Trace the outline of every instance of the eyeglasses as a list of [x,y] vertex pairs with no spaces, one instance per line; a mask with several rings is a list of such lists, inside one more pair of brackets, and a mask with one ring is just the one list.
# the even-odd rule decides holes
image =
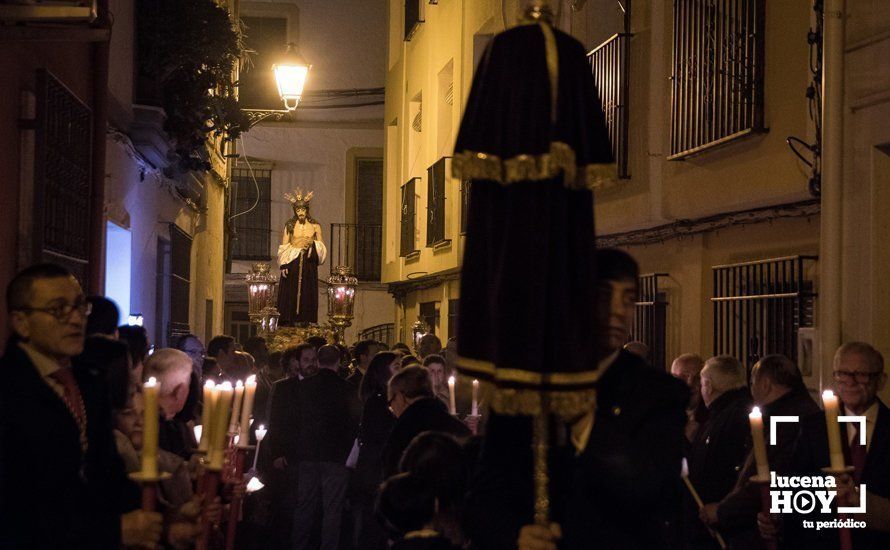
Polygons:
[[54,317],[57,321],[62,322],[68,321],[75,310],[85,317],[89,316],[92,310],[92,304],[88,302],[82,297],[76,300],[74,304],[66,303],[54,306],[41,308],[29,307],[22,308],[22,311],[31,312],[39,312],[46,313]]
[[862,384],[870,382],[874,378],[880,375],[880,372],[867,372],[847,371],[837,370],[833,372],[833,376],[836,381],[849,382],[852,380]]

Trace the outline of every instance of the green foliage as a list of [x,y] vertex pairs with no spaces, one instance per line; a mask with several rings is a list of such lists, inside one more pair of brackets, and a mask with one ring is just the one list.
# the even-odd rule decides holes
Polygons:
[[175,149],[180,158],[178,167],[181,171],[210,169],[206,144],[207,137],[224,135],[236,139],[248,126],[248,120],[239,108],[233,77],[245,51],[240,27],[232,21],[228,12],[211,0],[143,0],[138,3],[137,21],[139,73],[141,79],[151,81],[158,87],[158,98],[167,115],[165,130],[175,143]]

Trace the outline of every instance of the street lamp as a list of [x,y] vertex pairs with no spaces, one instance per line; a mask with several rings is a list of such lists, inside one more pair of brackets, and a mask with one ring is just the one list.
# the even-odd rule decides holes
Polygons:
[[275,292],[278,282],[277,278],[271,274],[269,263],[260,262],[253,265],[251,272],[247,274],[246,279],[248,286],[248,297],[249,317],[252,323],[256,324],[260,333],[271,332],[277,330],[278,319],[280,314],[275,306]]
[[261,122],[266,120],[278,122],[291,120],[291,113],[296,110],[302,97],[308,74],[311,67],[299,52],[297,46],[293,43],[288,43],[286,52],[272,67],[279,95],[284,105],[284,109],[277,110],[261,109],[242,109],[248,118],[250,128]]
[[356,290],[358,282],[357,278],[353,276],[348,266],[337,266],[328,279],[328,316],[331,324],[334,328],[339,343],[344,343],[345,339],[344,334],[346,328],[350,326],[354,317],[354,306]]
[[300,54],[294,43],[288,43],[286,52],[279,62],[273,65],[273,69],[279,94],[287,111],[292,111],[296,109],[300,101],[306,81],[310,66]]

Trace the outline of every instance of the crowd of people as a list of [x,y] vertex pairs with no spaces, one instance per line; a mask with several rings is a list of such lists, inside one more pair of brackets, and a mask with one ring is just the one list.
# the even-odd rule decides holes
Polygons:
[[[178,338],[173,348],[154,349],[141,326],[117,326],[118,310],[103,297],[88,297],[66,269],[45,263],[20,272],[6,289],[11,335],[0,365],[0,548],[191,548],[207,523],[215,527],[208,546],[218,547],[234,502],[244,501],[236,531],[237,548],[409,549],[704,548],[837,548],[839,531],[805,529],[800,514],[764,514],[748,415],[755,405],[762,411],[768,439],[771,416],[798,417],[801,422],[776,424],[775,444],[766,446],[770,469],[780,475],[818,475],[830,463],[826,419],[794,362],[781,355],[765,355],[749,370],[734,357],[681,354],[666,373],[649,365],[645,344],[627,341],[636,301],[637,264],[621,251],[600,251],[598,282],[604,340],[595,408],[578,418],[551,418],[548,456],[550,525],[534,522],[532,419],[501,414],[470,397],[469,383],[448,387],[456,362],[455,345],[428,333],[412,348],[364,339],[348,348],[318,337],[273,354],[260,336],[242,343],[222,334],[205,343],[192,333]],[[841,425],[842,443],[850,474],[836,474],[841,502],[867,501],[866,528],[852,530],[855,548],[890,548],[890,412],[877,396],[886,381],[883,356],[868,343],[848,342],[836,351],[832,380],[843,414],[865,416],[866,437],[861,445],[858,424]],[[200,425],[204,382],[241,382],[256,376],[253,428],[268,426],[266,438],[240,434],[259,444],[256,461],[260,490],[236,479],[212,499],[202,493],[196,425]],[[155,511],[144,509],[139,488],[126,474],[138,472],[144,436],[142,382],[152,377],[159,382],[158,465],[163,473]],[[471,414],[470,399],[483,415]]]

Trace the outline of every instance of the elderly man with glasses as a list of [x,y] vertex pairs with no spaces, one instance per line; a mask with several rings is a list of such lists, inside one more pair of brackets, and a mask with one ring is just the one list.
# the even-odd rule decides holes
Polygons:
[[84,348],[86,321],[91,309],[77,280],[63,267],[43,263],[23,270],[8,284],[6,296],[8,317],[13,332],[0,363],[3,380],[0,384],[0,530],[5,548],[119,548],[123,544],[154,547],[162,532],[161,515],[134,510],[138,504],[138,488],[127,479],[113,439],[108,391],[101,372],[89,365],[71,364]]
[[[865,444],[861,444],[860,423],[840,423],[841,439],[846,464],[854,468],[851,476],[838,476],[839,496],[849,501],[846,505],[859,506],[862,488],[866,492],[866,514],[853,514],[852,519],[866,522],[866,529],[852,529],[853,545],[856,549],[890,548],[890,520],[886,514],[890,503],[890,409],[877,397],[887,381],[883,356],[871,345],[861,342],[850,342],[841,346],[836,352],[833,365],[834,388],[842,405],[842,415],[865,416]],[[825,416],[821,412],[802,419],[792,462],[792,472],[778,472],[795,474],[820,475],[822,468],[829,466],[828,440]],[[758,517],[762,534],[784,538],[789,547],[838,548],[838,530],[805,530],[801,528],[801,519],[820,521],[832,518],[815,516],[778,518],[762,515]]]

